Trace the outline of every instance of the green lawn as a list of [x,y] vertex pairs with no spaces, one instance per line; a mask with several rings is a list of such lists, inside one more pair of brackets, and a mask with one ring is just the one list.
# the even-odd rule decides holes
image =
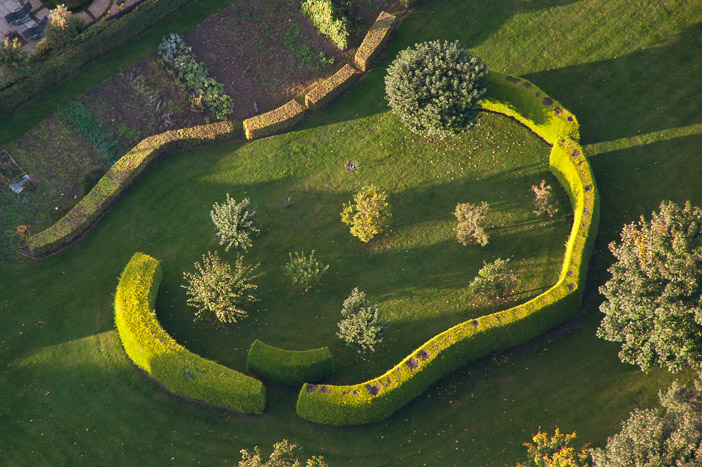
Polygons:
[[[403,21],[389,46],[388,57],[342,100],[291,133],[254,143],[235,143],[167,157],[138,182],[93,231],[66,252],[38,263],[0,263],[0,389],[0,462],[10,465],[220,464],[237,462],[240,448],[264,447],[285,437],[304,446],[307,454],[323,454],[332,465],[513,465],[526,452],[521,445],[536,429],[578,431],[578,439],[600,446],[635,406],[651,406],[672,376],[664,372],[643,373],[618,361],[616,345],[599,340],[593,335],[599,321],[597,290],[612,259],[606,248],[622,225],[654,210],[663,198],[702,205],[701,180],[702,114],[699,108],[702,29],[702,4],[612,1],[433,1],[425,3]],[[602,216],[583,315],[573,328],[496,357],[474,361],[437,384],[386,422],[363,427],[331,428],[306,423],[294,415],[295,393],[269,387],[269,408],[263,416],[242,416],[188,403],[164,392],[131,367],[113,330],[111,302],[118,275],[136,248],[162,259],[165,277],[158,310],[166,328],[192,349],[240,368],[244,339],[235,332],[206,334],[213,343],[226,341],[228,346],[211,345],[188,324],[179,284],[182,271],[214,243],[206,216],[212,202],[245,191],[259,207],[263,224],[271,229],[257,239],[250,260],[271,262],[260,290],[281,289],[280,295],[260,303],[284,330],[253,316],[240,326],[275,345],[301,346],[296,331],[286,324],[285,302],[293,309],[310,306],[308,327],[329,323],[349,289],[357,284],[397,318],[395,326],[427,333],[457,317],[446,306],[437,318],[401,321],[402,300],[413,291],[420,297],[436,283],[449,290],[459,279],[438,269],[457,271],[455,252],[473,254],[450,243],[450,211],[463,192],[526,213],[527,205],[500,193],[522,193],[546,167],[524,164],[528,178],[505,170],[520,166],[518,148],[496,137],[508,133],[537,148],[515,124],[493,116],[481,119],[480,131],[494,129],[488,142],[506,165],[480,165],[479,172],[449,180],[462,160],[467,171],[470,138],[438,147],[403,138],[383,102],[383,69],[398,50],[418,41],[435,38],[458,39],[478,52],[493,69],[526,76],[577,115],[601,194]],[[336,215],[353,190],[369,180],[390,191],[399,235],[365,260],[357,242],[346,236]],[[319,257],[333,264],[322,290],[311,298],[297,298],[284,288],[274,272],[291,248],[317,249]],[[407,353],[395,342],[367,366],[339,347],[339,379],[356,379]],[[408,272],[404,291],[383,268],[401,260],[403,247],[409,264],[424,258],[434,270]],[[517,243],[521,236],[503,232],[481,254],[524,254]],[[368,276],[336,267],[339,249],[322,243],[346,237],[343,254],[368,267]],[[282,246],[281,231],[290,226],[284,216],[299,216],[296,223],[309,223],[308,231],[289,234],[308,243],[301,246]],[[345,175],[342,165],[346,158],[358,159],[362,166],[357,176]],[[417,164],[392,164],[397,154],[416,160]],[[319,341],[332,332],[334,324],[324,324]],[[278,206],[289,195],[293,204],[288,212]],[[285,173],[273,173],[270,168],[285,163]],[[422,181],[424,176],[439,176],[435,185]],[[435,211],[425,201],[448,206]],[[270,255],[257,249],[274,244]],[[435,224],[422,226],[422,217]],[[329,318],[317,319],[323,309]]]

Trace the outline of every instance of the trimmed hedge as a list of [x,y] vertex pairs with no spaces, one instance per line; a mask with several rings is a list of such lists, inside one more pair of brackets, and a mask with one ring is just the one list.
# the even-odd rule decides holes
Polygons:
[[357,51],[354,58],[355,65],[362,71],[367,71],[374,59],[375,59],[385,43],[389,39],[391,31],[395,28],[397,17],[383,11],[379,15],[374,23],[369,30]]
[[318,383],[329,379],[333,374],[335,369],[333,359],[328,347],[302,351],[285,350],[266,344],[256,339],[252,344],[247,357],[247,368],[257,376],[276,384],[283,386],[298,388],[307,383]]
[[565,137],[578,141],[580,137],[579,132],[579,125],[575,116],[539,88],[527,80],[491,71],[488,75],[488,89],[484,102],[480,105],[481,109],[506,115],[515,119],[529,128],[548,143],[552,145],[559,139]]
[[147,255],[136,252],[120,276],[115,298],[115,323],[125,351],[134,364],[143,370],[174,394],[217,406],[245,413],[262,413],[265,408],[266,398],[265,387],[260,381],[201,357],[188,351],[168,335],[159,324],[154,309],[162,274],[159,261]]
[[301,10],[310,20],[320,33],[326,36],[341,50],[345,50],[348,45],[348,25],[349,21],[336,9],[332,0],[304,0],[301,5]]
[[33,257],[42,257],[61,249],[75,240],[98,220],[111,205],[125,190],[134,181],[161,155],[172,150],[192,147],[203,143],[241,136],[241,124],[232,122],[221,122],[212,124],[170,131],[146,138],[115,163],[88,194],[65,215],[49,228],[31,237],[26,248]]
[[246,139],[251,140],[267,136],[289,128],[293,126],[303,118],[306,109],[294,99],[286,104],[278,108],[263,114],[253,117],[247,119],[243,122]]
[[319,110],[341,94],[352,84],[358,76],[357,70],[347,64],[331,77],[326,80],[322,83],[314,87],[305,97],[305,103],[308,108],[313,111]]
[[[493,88],[490,110],[516,118],[541,137],[552,143],[549,166],[569,195],[574,213],[574,221],[566,247],[562,270],[557,283],[547,291],[524,304],[499,312],[462,323],[435,336],[409,355],[393,368],[377,378],[359,384],[343,386],[305,384],[299,393],[296,410],[299,416],[314,422],[339,426],[365,424],[384,420],[423,392],[427,387],[469,361],[509,347],[529,341],[571,318],[581,306],[587,269],[599,221],[599,202],[592,172],[580,146],[569,136],[577,131],[577,121],[565,119],[566,124],[561,123],[559,115],[552,111],[553,117],[538,112],[536,121],[529,120],[530,115],[520,115],[519,110],[536,109],[546,104],[542,91],[534,91],[534,86],[523,86],[526,81],[519,79]],[[519,94],[515,102],[510,99]]]
[[58,55],[52,56],[45,61],[33,64],[25,74],[8,80],[0,80],[0,115],[7,114],[17,106],[50,87],[88,62],[116,50],[142,33],[165,17],[192,1],[190,0],[145,0],[130,13],[110,21],[96,24],[88,28],[80,35],[72,41],[71,45]]

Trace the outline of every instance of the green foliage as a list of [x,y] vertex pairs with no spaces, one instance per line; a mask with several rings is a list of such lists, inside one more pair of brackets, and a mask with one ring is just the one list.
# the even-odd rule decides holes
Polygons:
[[167,389],[175,394],[225,408],[247,413],[262,413],[266,403],[265,388],[261,382],[192,353],[180,345],[161,328],[154,310],[162,273],[159,261],[142,253],[135,253],[121,274],[115,297],[115,322],[119,336],[126,353],[134,363]]
[[322,277],[329,267],[329,265],[324,265],[313,256],[315,252],[313,249],[308,258],[301,252],[289,253],[289,262],[282,267],[284,273],[290,280],[294,288],[300,293],[305,294],[317,287]]
[[357,237],[363,242],[368,242],[376,235],[383,232],[389,225],[391,217],[391,210],[385,193],[379,191],[375,186],[366,186],[354,195],[353,203],[344,204],[344,208],[341,214],[341,218],[342,222],[350,226],[350,230],[351,234]]
[[456,234],[457,241],[465,246],[472,243],[476,243],[482,246],[487,246],[490,237],[485,233],[483,225],[484,220],[489,208],[487,202],[482,202],[477,205],[469,203],[457,203],[454,214],[458,222],[454,230]]
[[306,94],[305,99],[306,106],[311,110],[316,111],[323,107],[337,97],[353,83],[359,75],[355,69],[350,65],[347,64],[335,74],[321,84],[314,87],[310,92]]
[[246,138],[250,140],[270,135],[293,126],[299,122],[304,116],[305,112],[305,108],[294,99],[283,105],[273,110],[247,119],[243,122]]
[[649,222],[642,215],[639,221],[623,226],[620,243],[613,242],[608,246],[617,260],[608,270],[612,277],[599,289],[606,299],[599,308],[605,315],[597,332],[598,336],[610,341],[623,342],[619,357],[624,362],[638,365],[644,372],[656,365],[675,372],[690,366],[702,368],[702,210],[687,203],[682,208],[675,203],[663,201],[658,212],[653,212]]
[[48,21],[45,28],[46,40],[51,49],[58,50],[66,46],[72,39],[78,35],[79,31],[79,19],[73,16],[73,14],[66,8],[64,4],[58,4],[56,8],[50,11]]
[[230,137],[241,135],[242,125],[231,122],[221,122],[192,128],[170,131],[149,137],[143,140],[115,163],[86,196],[64,216],[47,229],[32,236],[28,244],[29,253],[34,257],[45,256],[64,247],[74,241],[100,217],[137,177],[141,175],[159,156],[170,150],[189,147]]
[[250,204],[249,198],[245,198],[238,203],[227,193],[225,202],[221,204],[215,202],[210,213],[213,222],[217,230],[216,235],[219,241],[220,245],[225,245],[225,251],[229,251],[231,247],[246,249],[252,245],[251,236],[260,234],[260,229],[256,221],[256,213],[254,208]]
[[343,50],[347,49],[349,32],[348,33],[349,22],[339,9],[336,8],[332,0],[303,0],[301,7],[303,13],[310,19],[313,24],[321,33],[329,38],[339,49]]
[[562,434],[557,426],[554,435],[550,436],[545,432],[539,431],[532,439],[535,444],[528,443],[524,443],[528,451],[528,458],[525,464],[518,463],[516,467],[590,467],[592,459],[587,448],[577,451],[571,442],[577,437],[574,431],[572,434]]
[[675,382],[665,394],[659,393],[660,400],[666,411],[662,413],[652,409],[636,410],[623,422],[621,431],[608,438],[605,448],[594,449],[592,453],[595,467],[690,467],[697,466],[702,458],[702,381],[695,381],[696,390],[692,390]]
[[23,50],[20,40],[16,36],[13,40],[8,36],[0,45],[0,66],[17,68],[24,63],[26,56]]
[[341,312],[343,319],[338,323],[339,331],[336,335],[348,345],[360,353],[369,351],[374,353],[375,345],[381,342],[385,324],[381,317],[381,311],[376,304],[370,305],[364,292],[355,287],[348,298],[344,301]]
[[552,218],[557,213],[558,209],[556,200],[551,190],[551,186],[546,184],[546,180],[542,180],[539,186],[532,185],[531,189],[534,195],[534,203],[535,207],[534,211],[538,216]]
[[383,45],[387,42],[391,35],[391,33],[397,23],[397,17],[384,11],[379,14],[379,15],[364,38],[354,57],[354,64],[362,71],[368,71],[373,61],[378,55],[382,49]]
[[187,46],[180,35],[172,33],[162,41],[158,48],[158,52],[166,63],[172,66],[177,72],[177,78],[190,92],[190,101],[194,108],[199,109],[207,108],[221,120],[225,120],[232,112],[233,102],[230,96],[225,93],[223,85],[209,76],[209,72],[201,62],[196,61],[191,48]]
[[[237,466],[240,467],[300,467],[299,454],[299,447],[285,439],[274,444],[274,448],[268,460],[264,462],[259,448],[255,445],[253,454],[251,454],[245,449],[241,449],[242,459]],[[322,456],[314,456],[306,461],[306,467],[328,467]]]
[[90,143],[107,166],[111,166],[114,162],[116,151],[119,143],[111,134],[104,130],[103,126],[85,106],[81,103],[75,103],[58,110],[58,116],[65,122],[85,140]]
[[502,297],[516,289],[519,279],[518,275],[508,268],[509,258],[505,260],[498,258],[492,263],[484,262],[483,267],[478,271],[478,275],[473,280],[469,286],[469,291],[473,294],[481,295],[490,298],[495,298]]
[[243,266],[243,256],[238,256],[233,269],[229,264],[222,261],[216,253],[208,252],[202,259],[204,264],[194,263],[196,273],[184,272],[183,276],[187,283],[181,286],[187,290],[188,299],[187,304],[197,309],[194,316],[195,321],[205,321],[224,324],[235,323],[249,315],[246,308],[258,300],[252,292],[258,287],[250,281],[260,276],[254,273],[258,265],[250,266]]
[[460,48],[458,42],[433,41],[421,43],[401,51],[389,67],[385,79],[386,97],[392,110],[400,119],[407,128],[416,133],[443,138],[466,131],[474,125],[477,117],[478,106],[482,101],[487,88],[487,67],[477,56],[473,56],[468,50]]
[[252,344],[247,357],[247,368],[254,374],[268,381],[282,386],[298,388],[305,383],[320,383],[330,378],[335,370],[334,362],[328,347],[302,351],[285,350],[265,344],[257,339]]

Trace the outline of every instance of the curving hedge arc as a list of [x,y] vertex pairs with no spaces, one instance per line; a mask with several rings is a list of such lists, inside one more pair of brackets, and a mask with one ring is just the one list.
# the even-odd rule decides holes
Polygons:
[[566,247],[562,269],[557,283],[546,292],[521,305],[459,324],[435,336],[411,353],[393,368],[376,378],[354,385],[304,385],[299,394],[296,409],[299,416],[313,422],[340,426],[365,424],[384,420],[422,393],[427,387],[471,360],[479,358],[498,350],[521,344],[535,338],[572,317],[581,305],[587,269],[599,222],[599,202],[596,185],[588,162],[579,143],[579,127],[575,117],[533,84],[523,79],[492,72],[489,77],[490,87],[483,109],[515,118],[551,145],[549,167],[569,195],[574,214],[573,224]]
[[171,392],[183,397],[207,404],[246,413],[263,413],[266,403],[266,393],[264,385],[258,380],[199,356],[189,351],[175,341],[159,324],[154,309],[162,274],[159,261],[148,255],[136,252],[121,274],[115,297],[115,324],[125,351],[134,364]]
[[257,376],[278,385],[288,387],[299,388],[306,383],[319,383],[327,380],[333,375],[335,368],[333,357],[328,347],[301,351],[286,350],[266,344],[256,338],[251,346],[247,358],[247,369]]

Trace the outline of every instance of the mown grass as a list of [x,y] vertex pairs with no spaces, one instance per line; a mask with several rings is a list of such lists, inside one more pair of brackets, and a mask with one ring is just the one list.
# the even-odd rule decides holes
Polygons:
[[[111,296],[120,270],[143,239],[161,231],[151,254],[161,255],[168,282],[178,283],[176,254],[164,255],[159,249],[180,249],[178,257],[197,257],[199,246],[187,244],[183,230],[203,228],[191,219],[210,209],[206,202],[191,212],[173,213],[173,200],[199,183],[191,177],[199,174],[201,187],[221,179],[221,189],[229,190],[226,173],[219,175],[229,156],[224,148],[173,157],[156,166],[86,238],[65,253],[39,263],[0,264],[0,305],[3,403],[0,407],[0,458],[6,464],[157,464],[232,463],[239,459],[239,448],[265,447],[285,437],[305,446],[307,453],[323,454],[334,465],[513,465],[525,453],[522,444],[536,429],[578,431],[578,439],[601,445],[633,407],[655,405],[657,389],[666,386],[672,377],[664,372],[643,373],[617,360],[617,345],[599,340],[593,335],[599,321],[597,287],[607,279],[606,268],[613,261],[605,245],[616,237],[621,225],[655,209],[663,198],[702,204],[699,190],[701,133],[698,97],[702,92],[699,74],[702,56],[694,53],[701,38],[702,5],[691,1],[682,6],[652,2],[599,1],[559,2],[506,0],[497,2],[429,1],[402,23],[390,45],[388,57],[338,104],[306,123],[301,131],[262,142],[287,141],[286,153],[292,160],[303,151],[301,135],[362,125],[387,110],[381,99],[383,68],[398,50],[423,39],[461,39],[497,70],[525,75],[575,113],[581,124],[583,142],[593,155],[592,162],[602,199],[602,216],[584,315],[573,329],[501,356],[474,361],[441,382],[386,422],[371,426],[334,429],[301,422],[292,411],[296,394],[275,389],[269,390],[269,409],[263,417],[241,416],[183,402],[145,380],[126,360],[112,329]],[[165,314],[176,290],[161,297]],[[179,221],[168,230],[158,226],[167,219]],[[260,163],[279,156],[262,151]],[[130,213],[149,211],[149,215],[133,220]]]

